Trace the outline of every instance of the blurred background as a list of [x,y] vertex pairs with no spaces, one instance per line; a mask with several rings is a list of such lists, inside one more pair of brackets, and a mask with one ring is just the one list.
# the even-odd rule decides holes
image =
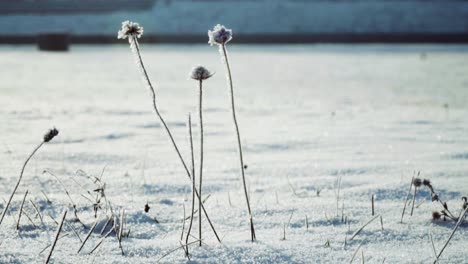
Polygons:
[[37,36],[46,33],[54,33],[67,34],[71,43],[108,43],[117,42],[116,33],[122,21],[128,19],[139,22],[145,29],[144,42],[191,43],[206,41],[206,32],[216,24],[221,23],[235,30],[236,42],[253,43],[375,42],[397,43],[424,42],[461,43],[468,42],[468,1],[464,0],[0,0],[0,43],[33,43],[37,41]]

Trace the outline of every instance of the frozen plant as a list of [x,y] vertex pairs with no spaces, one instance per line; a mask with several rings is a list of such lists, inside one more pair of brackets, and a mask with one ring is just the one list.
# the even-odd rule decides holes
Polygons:
[[[199,188],[198,188],[200,196],[202,197],[202,190],[203,160],[204,156],[203,149],[203,144],[204,144],[203,140],[204,136],[203,127],[203,112],[202,108],[203,86],[203,81],[211,77],[212,76],[211,72],[206,69],[205,67],[201,66],[196,66],[191,70],[190,74],[192,79],[197,80],[199,84],[199,108],[198,106],[199,114],[200,141],[199,174]],[[199,203],[199,246],[203,245],[202,244],[202,224],[201,204],[202,202],[200,198]]]
[[226,28],[222,25],[218,24],[213,28],[213,31],[208,30],[209,42],[208,42],[211,46],[216,45],[224,45],[228,43],[232,38],[232,30]]
[[[159,110],[157,105],[156,96],[155,90],[150,80],[143,62],[139,46],[138,39],[142,36],[143,32],[143,28],[137,23],[129,21],[123,21],[121,30],[118,33],[118,39],[124,39],[128,38],[129,43],[130,47],[136,58],[137,63],[141,72],[144,81],[151,93],[152,98],[153,108],[160,121],[163,125],[178,156],[185,170],[190,181],[192,181],[192,176],[185,162],[173,137],[171,132]],[[205,209],[203,203],[201,203],[202,209],[219,243],[221,241],[219,237],[211,222]],[[201,197],[196,189],[194,189],[195,194],[200,202],[201,201]]]
[[24,163],[21,170],[20,175],[11,195],[4,209],[0,218],[0,226],[9,208],[11,202],[21,182],[25,168],[29,161],[40,148],[46,143],[50,142],[54,137],[58,135],[59,131],[55,128],[48,130],[47,133],[43,136],[43,140],[40,143],[32,152],[28,157]]
[[228,84],[230,89],[231,106],[233,121],[237,138],[240,166],[241,175],[243,183],[243,187],[245,195],[249,216],[251,232],[251,238],[252,242],[256,240],[255,232],[247,188],[245,176],[245,169],[243,157],[242,147],[240,134],[239,127],[236,115],[235,105],[235,101],[233,83],[232,75],[230,67],[226,45],[232,38],[232,30],[226,28],[222,25],[218,24],[213,29],[208,31],[209,40],[208,42],[211,46],[218,45],[221,56],[226,66]]
[[[465,213],[461,213],[458,216],[449,209],[447,202],[441,200],[440,196],[436,192],[430,180],[418,178],[417,177],[412,179],[412,185],[414,189],[413,202],[413,206],[414,208],[414,202],[416,198],[417,193],[417,189],[425,187],[430,191],[431,195],[431,199],[433,202],[437,202],[441,204],[443,209],[440,211],[434,211],[432,214],[432,219],[435,221],[440,219],[444,220],[449,219],[455,222],[461,221],[463,222],[466,217]],[[468,206],[467,197],[463,196],[462,199],[463,203],[461,207],[461,211],[464,212]]]

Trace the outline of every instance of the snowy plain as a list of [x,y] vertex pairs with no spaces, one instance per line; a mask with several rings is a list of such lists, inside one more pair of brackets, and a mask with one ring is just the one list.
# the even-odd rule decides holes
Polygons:
[[[405,197],[413,171],[421,171],[421,178],[430,179],[436,189],[452,210],[459,210],[462,196],[468,195],[468,46],[400,45],[379,45],[229,46],[241,132],[248,166],[246,170],[258,241],[251,244],[247,216],[238,167],[235,136],[229,109],[229,100],[223,66],[216,48],[206,45],[172,46],[142,45],[143,58],[157,90],[159,106],[184,156],[188,161],[187,116],[190,111],[194,119],[195,154],[198,165],[197,83],[187,77],[191,67],[200,64],[215,72],[215,76],[205,82],[205,161],[203,194],[209,195],[205,206],[222,240],[222,244],[217,243],[205,220],[203,230],[205,246],[190,246],[191,260],[198,263],[349,263],[356,251],[355,262],[380,263],[432,263],[434,256],[430,235],[439,251],[455,225],[451,222],[433,222],[431,214],[441,206],[431,202],[429,192],[420,190],[413,216],[406,215],[402,224],[400,220]],[[115,236],[111,236],[92,254],[88,254],[101,238],[98,232],[93,233],[81,253],[76,253],[81,243],[73,232],[74,228],[83,239],[88,230],[72,220],[72,210],[62,233],[68,235],[59,240],[52,256],[53,263],[154,263],[166,253],[179,246],[184,206],[188,214],[190,206],[190,184],[164,131],[152,111],[149,93],[143,84],[128,45],[110,46],[75,46],[67,53],[38,52],[34,46],[0,47],[0,210],[11,192],[23,162],[47,129],[56,126],[60,131],[59,136],[41,149],[29,164],[10,211],[0,228],[0,263],[42,263],[49,251],[41,252],[53,239],[57,226],[48,214],[57,220],[70,203],[61,185],[46,170],[52,172],[63,182],[77,206],[80,217],[89,229],[95,221],[92,205],[83,189],[92,191],[97,186],[83,175],[103,176],[106,195],[116,211],[125,209],[130,235],[121,242],[125,255],[121,255]],[[466,224],[459,229],[441,258],[441,263],[467,263],[468,233]],[[42,224],[31,203],[26,202],[24,210],[31,218],[22,217],[19,231],[14,227],[25,191],[44,214]],[[379,221],[372,222],[354,240],[349,239],[371,217],[371,195],[375,195],[375,212],[383,217],[383,231]],[[188,262],[180,249],[160,260],[164,263]],[[341,178],[340,196],[337,210],[336,181]],[[143,212],[146,202],[150,207],[149,213]],[[52,203],[46,203],[43,191]],[[199,234],[196,225],[192,234]]]

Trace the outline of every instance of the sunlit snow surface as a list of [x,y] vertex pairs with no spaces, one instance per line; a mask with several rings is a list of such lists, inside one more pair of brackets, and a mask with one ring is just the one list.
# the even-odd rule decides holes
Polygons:
[[[224,243],[218,245],[205,220],[204,247],[190,246],[191,260],[202,263],[252,262],[348,263],[359,246],[355,261],[360,263],[362,255],[368,263],[428,263],[435,259],[430,239],[431,232],[438,251],[451,233],[453,223],[432,223],[430,214],[441,207],[432,203],[426,190],[420,190],[413,216],[405,216],[404,224],[399,224],[404,200],[413,171],[421,171],[421,177],[430,179],[451,210],[458,213],[462,195],[468,195],[468,46],[396,46],[374,45],[352,46],[235,46],[229,47],[250,192],[258,241],[251,244],[246,209],[239,172],[235,138],[223,65],[216,48],[206,46],[142,46],[143,58],[157,90],[158,103],[188,163],[189,159],[187,116],[192,111],[196,161],[198,167],[198,83],[188,78],[189,70],[196,65],[203,65],[216,74],[204,83],[205,164],[203,193],[210,196],[205,205]],[[95,254],[87,255],[100,239],[99,233],[93,234],[80,254],[76,253],[81,243],[71,230],[73,225],[83,239],[87,232],[79,223],[68,222],[63,231],[67,236],[59,240],[51,259],[57,263],[153,263],[166,253],[179,246],[184,202],[187,215],[190,208],[190,183],[160,123],[152,111],[149,91],[144,87],[129,46],[73,46],[69,53],[38,52],[34,46],[0,47],[0,204],[2,209],[13,188],[23,162],[49,127],[56,126],[61,135],[42,148],[30,162],[9,214],[0,228],[0,263],[44,262],[49,250],[39,254],[53,239],[57,226],[47,214],[57,219],[70,202],[60,184],[43,170],[48,169],[62,180],[79,208],[79,215],[90,228],[94,221],[91,202],[83,198],[84,191],[70,177],[92,192],[96,185],[75,173],[78,169],[97,176],[103,173],[107,197],[117,212],[122,208],[127,212],[130,237],[122,240],[125,256],[121,256],[116,237],[109,237]],[[462,226],[442,256],[442,263],[467,263],[468,227]],[[352,234],[371,218],[371,197],[375,193],[375,212],[383,216],[384,231],[378,221],[373,222],[351,241]],[[20,205],[26,189],[29,193],[24,209],[38,228],[23,215],[19,232],[14,228]],[[161,260],[170,263],[187,261],[181,249]],[[30,199],[40,206],[44,213],[44,224],[36,217]],[[342,180],[338,211],[334,185],[339,176]],[[41,191],[46,192],[53,204],[46,204]],[[151,208],[147,215],[143,210],[147,201]],[[342,215],[350,221],[349,227],[341,221]],[[310,223],[307,231],[305,222],[306,214]],[[199,234],[196,224],[192,235]],[[286,223],[286,240],[282,240]]]

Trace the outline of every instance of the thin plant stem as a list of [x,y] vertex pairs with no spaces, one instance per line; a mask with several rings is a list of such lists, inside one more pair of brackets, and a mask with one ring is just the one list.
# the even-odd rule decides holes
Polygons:
[[16,229],[19,230],[20,223],[21,217],[23,210],[24,203],[28,194],[28,190],[26,190],[25,194],[20,207],[19,215],[17,224]]
[[96,219],[95,222],[89,231],[85,238],[82,242],[77,252],[77,254],[80,253],[80,252],[95,229],[97,225],[100,220],[100,217]]
[[241,173],[243,184],[244,191],[247,205],[249,216],[251,231],[251,239],[253,243],[256,239],[256,238],[253,220],[249,199],[246,182],[245,176],[243,156],[242,147],[239,128],[236,116],[235,106],[235,102],[233,84],[232,76],[229,61],[227,52],[225,44],[220,45],[220,50],[224,59],[227,70],[227,75],[230,89],[231,101],[232,115],[237,137],[238,148],[240,164]]
[[414,186],[414,193],[413,197],[412,206],[410,214],[411,217],[413,215],[414,207],[417,194],[417,188],[419,187]]
[[36,204],[30,199],[30,201],[33,206],[33,207],[35,210],[37,214],[38,215],[41,222],[41,224],[45,224],[43,222],[43,218]]
[[192,126],[190,113],[188,117],[189,135],[190,147],[191,159],[192,179],[192,197],[191,212],[190,221],[189,225],[185,242],[186,246],[186,251],[188,255],[188,242],[192,227],[194,215],[195,205],[195,193],[194,191],[196,186],[195,175],[195,165],[194,156],[193,145]]
[[63,226],[63,224],[65,220],[67,214],[67,210],[64,210],[61,221],[57,230],[54,241],[51,247],[51,249],[47,258],[45,262],[46,264],[49,263],[51,257],[56,244]]
[[[130,36],[129,40],[131,48],[137,56],[137,62],[141,70],[145,80],[147,84],[151,91],[152,95],[153,108],[154,108],[156,114],[160,120],[164,127],[181,162],[186,172],[190,181],[192,177],[184,160],[174,139],[164,119],[160,113],[156,103],[156,98],[155,91],[152,85],[142,60],[139,48],[138,42],[135,36]],[[209,217],[202,202],[201,207],[210,226],[218,241],[218,242],[222,243]],[[201,198],[196,188],[194,190],[197,198],[200,202]]]
[[[203,123],[202,98],[203,94],[202,87],[202,80],[199,80],[199,117],[200,139],[200,155],[199,160],[200,158],[199,165],[199,193],[202,198],[202,184],[203,164],[203,159],[204,155],[203,150]],[[201,248],[202,244],[202,222],[201,205],[202,201],[200,199],[199,201],[199,245]]]
[[415,175],[414,177],[414,173],[413,172],[413,176],[410,182],[410,186],[405,199],[404,206],[402,213],[401,220],[400,222],[403,223],[403,220],[404,216],[408,201],[412,186]]
[[464,217],[468,210],[468,207],[466,207],[460,215],[458,220],[453,230],[448,239],[438,254],[435,261],[434,260],[434,264],[437,263],[437,262],[447,246],[453,237],[455,233],[463,221]]
[[0,218],[0,226],[9,208],[11,202],[21,182],[25,168],[28,163],[30,160],[34,155],[42,146],[46,142],[42,141],[32,152],[28,157],[24,163],[22,167],[20,175],[16,184],[11,195],[10,196],[8,201],[4,209]]
[[357,230],[354,234],[350,239],[351,240],[353,240],[364,228],[380,216],[381,215],[378,215],[376,216],[371,219]]

